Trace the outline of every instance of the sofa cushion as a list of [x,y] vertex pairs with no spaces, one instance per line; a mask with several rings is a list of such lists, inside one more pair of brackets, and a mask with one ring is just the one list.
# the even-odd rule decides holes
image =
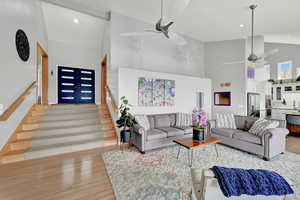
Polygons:
[[243,130],[245,129],[245,125],[247,117],[246,116],[242,116],[236,115],[234,116],[237,129]]
[[246,116],[234,115],[236,116],[234,116],[237,128],[237,129],[245,131],[249,131],[252,126],[258,118]]
[[257,136],[247,132],[243,131],[238,131],[233,134],[233,138],[239,140],[248,142],[256,144],[262,144],[262,142],[261,137]]
[[232,138],[234,133],[238,131],[237,129],[225,128],[212,128],[211,131],[214,135],[215,134],[223,136]]
[[158,115],[154,117],[155,121],[155,128],[170,127],[171,124],[169,115]]
[[175,128],[182,130],[183,130],[185,135],[188,134],[192,134],[193,132],[193,128],[190,126],[180,126],[182,127],[175,126]]
[[245,124],[244,131],[247,131],[248,132],[256,121],[258,120],[258,118],[250,117],[246,119]]
[[146,132],[147,136],[147,140],[153,140],[165,138],[167,137],[167,133],[163,131],[156,129],[151,129]]
[[166,132],[168,137],[170,137],[184,135],[184,131],[177,128],[170,127],[167,127],[163,128],[159,128],[159,130]]

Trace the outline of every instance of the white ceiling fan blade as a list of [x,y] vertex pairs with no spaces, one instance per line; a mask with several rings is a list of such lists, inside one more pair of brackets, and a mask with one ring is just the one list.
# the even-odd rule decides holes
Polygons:
[[169,39],[175,44],[179,45],[183,46],[181,45],[186,45],[187,43],[185,39],[181,36],[178,34],[173,32],[169,32]]
[[127,37],[142,36],[155,36],[160,32],[150,31],[146,31],[142,32],[134,32],[122,33],[119,35],[123,37]]
[[188,6],[190,4],[191,0],[164,0],[166,1],[165,6],[166,15],[163,17],[168,21],[175,21],[179,16],[183,14],[185,10]]
[[161,32],[154,30],[145,30],[145,32],[156,33],[161,33]]
[[263,54],[263,57],[266,58],[275,54],[279,52],[279,50],[280,49],[276,48],[274,49],[273,49]]
[[268,64],[268,61],[264,60],[260,59],[262,60],[259,60],[255,63],[260,64],[264,64],[262,65]]
[[245,61],[233,61],[231,62],[225,62],[224,65],[228,65],[239,64],[245,64]]

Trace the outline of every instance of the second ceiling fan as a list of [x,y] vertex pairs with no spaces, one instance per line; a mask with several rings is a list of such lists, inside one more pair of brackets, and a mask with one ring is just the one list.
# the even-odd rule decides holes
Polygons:
[[[264,53],[263,55],[259,56],[254,53],[254,29],[255,15],[255,10],[257,7],[257,5],[250,5],[249,7],[251,11],[251,46],[251,52],[247,59],[250,62],[255,63],[262,62],[266,63],[266,61],[263,61],[263,58],[266,58],[275,54],[279,52],[279,49],[273,49],[268,52]],[[246,62],[244,61],[232,61],[234,62],[229,62],[223,63],[227,65],[234,64],[241,64]]]
[[[142,32],[136,32],[122,33],[119,35],[128,37],[133,36],[155,36],[159,34],[163,34],[165,38],[169,39],[170,40],[174,43],[178,45],[184,45],[187,43],[185,39],[176,33],[169,31],[170,27],[175,23],[173,21],[163,24],[164,22],[164,0],[161,0],[161,8],[160,13],[161,15],[159,20],[158,21],[155,25],[155,29],[151,30],[145,30]],[[174,10],[176,10],[176,15],[180,15],[189,4],[191,0],[172,0]]]

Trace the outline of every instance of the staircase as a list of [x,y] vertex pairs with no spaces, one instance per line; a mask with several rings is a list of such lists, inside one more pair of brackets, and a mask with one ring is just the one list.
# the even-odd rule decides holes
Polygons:
[[36,109],[31,112],[22,125],[21,130],[17,131],[15,139],[9,144],[9,152],[2,157],[1,162],[2,164],[44,157],[60,154],[108,146],[115,145],[117,144],[115,129],[107,106],[105,105],[98,106],[93,104],[87,105],[58,105],[50,106],[46,109]]

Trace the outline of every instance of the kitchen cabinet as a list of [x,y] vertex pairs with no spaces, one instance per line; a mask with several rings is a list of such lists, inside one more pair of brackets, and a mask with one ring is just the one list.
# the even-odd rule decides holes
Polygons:
[[281,92],[281,87],[276,87],[276,100],[281,100],[282,97]]

